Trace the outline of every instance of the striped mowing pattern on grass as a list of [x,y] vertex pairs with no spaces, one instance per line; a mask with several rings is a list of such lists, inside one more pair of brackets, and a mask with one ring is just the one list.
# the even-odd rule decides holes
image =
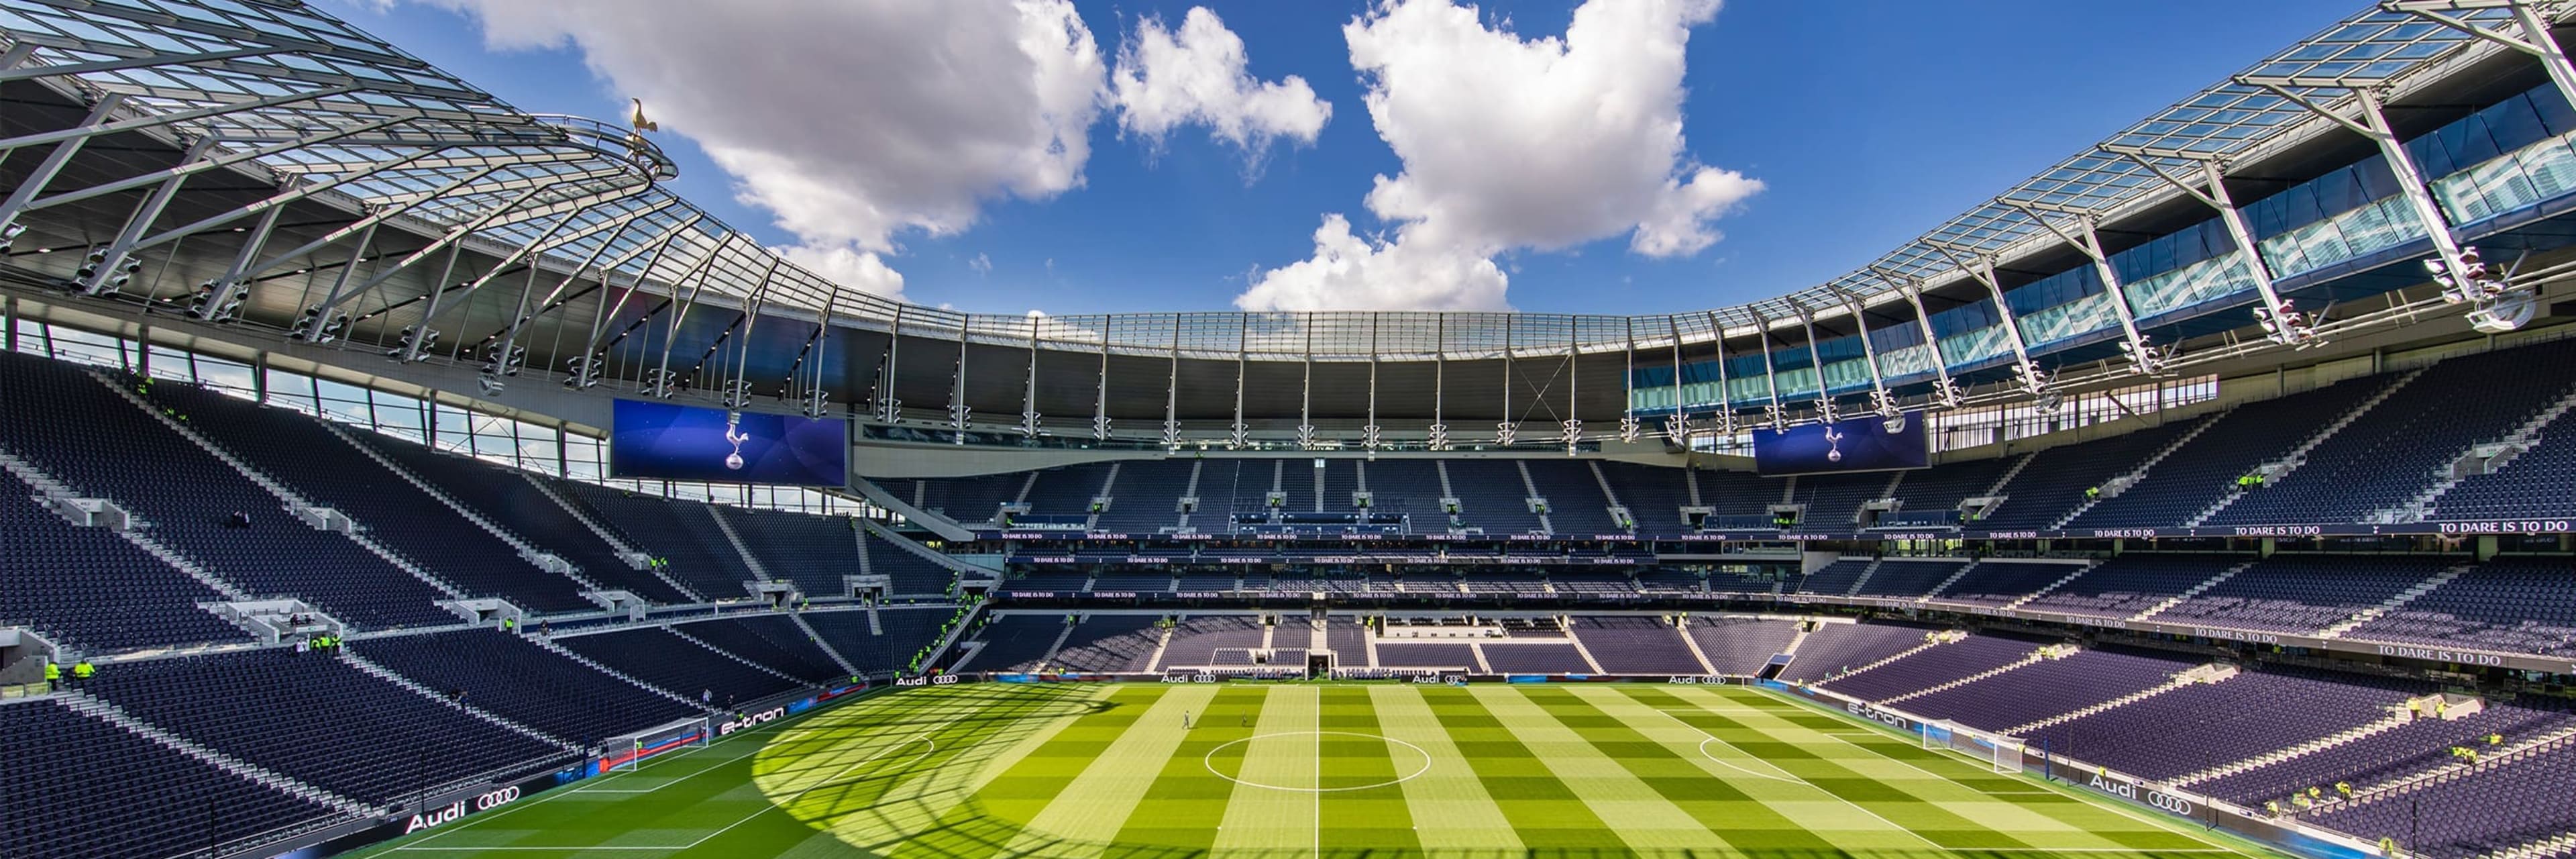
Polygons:
[[879,695],[550,793],[385,846],[368,854],[539,859],[710,857],[1345,857],[1891,857],[2276,857],[2262,848],[2191,824],[2028,778],[1991,774],[1980,761],[1938,752],[1778,695],[1737,687],[1626,685],[1073,685],[959,684]]

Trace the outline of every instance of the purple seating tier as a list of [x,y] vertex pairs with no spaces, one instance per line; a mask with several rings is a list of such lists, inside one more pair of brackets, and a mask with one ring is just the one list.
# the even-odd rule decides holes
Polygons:
[[1688,633],[1696,642],[1712,668],[1717,674],[1751,676],[1758,674],[1772,657],[1784,651],[1797,634],[1797,624],[1789,621],[1694,616],[1689,620]]
[[1503,674],[1590,674],[1594,671],[1572,644],[1524,643],[1507,644],[1488,642],[1482,648],[1487,664],[1493,672]]
[[1954,642],[1934,646],[1877,667],[1823,683],[1827,689],[1867,700],[1881,700],[1919,691],[2000,668],[2027,659],[2040,645],[2034,641],[1974,635]]
[[2428,691],[2430,686],[2284,668],[2247,671],[2223,682],[2187,686],[2034,731],[2026,739],[2057,754],[2152,779],[2169,779],[2336,734],[2388,716],[2409,694]]
[[1576,617],[1569,620],[1568,629],[1605,673],[1640,675],[1701,675],[1707,671],[1690,651],[1679,630],[1662,618],[1622,616],[1618,617]]
[[2157,686],[2197,663],[2161,654],[2107,649],[2088,649],[1904,701],[1901,709],[1929,718],[1946,719],[1989,731],[2003,731],[2104,703]]
[[1843,671],[1872,663],[1924,644],[1929,629],[1899,625],[1822,623],[1795,649],[1793,662],[1778,675],[1779,679],[1793,683],[1823,680]]
[[536,770],[575,756],[571,751],[516,733],[469,714],[452,703],[435,700],[366,673],[330,652],[297,653],[290,649],[270,648],[250,652],[121,663],[99,672],[85,688],[136,718],[214,749],[339,794],[370,802],[386,802],[420,789]]
[[[10,815],[0,816],[0,855],[62,859],[121,859],[189,855],[210,845],[329,819],[336,811],[226,772],[103,721],[75,713],[50,699],[0,705],[0,759],[30,764],[0,767],[0,789],[22,799]],[[41,798],[46,813],[37,813],[32,798]]]

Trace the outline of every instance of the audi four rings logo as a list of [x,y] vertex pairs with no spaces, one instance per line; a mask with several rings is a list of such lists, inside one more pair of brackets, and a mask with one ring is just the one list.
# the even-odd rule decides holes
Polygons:
[[2189,816],[2195,812],[2194,804],[2183,798],[2159,792],[2150,791],[2147,797],[2147,804],[2178,815]]

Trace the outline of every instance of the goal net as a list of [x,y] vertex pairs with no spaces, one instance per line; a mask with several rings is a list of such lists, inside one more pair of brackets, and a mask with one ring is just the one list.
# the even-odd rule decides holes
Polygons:
[[608,737],[602,744],[600,770],[606,772],[637,769],[644,761],[672,752],[707,745],[711,740],[710,719],[703,717],[682,719],[643,730]]
[[1949,748],[1952,732],[1948,723],[1940,722],[1926,721],[1918,724],[1923,749],[1940,750]]
[[1984,741],[1992,750],[1991,764],[1994,772],[2002,774],[2019,774],[2022,770],[2022,743],[1998,737],[1991,737]]

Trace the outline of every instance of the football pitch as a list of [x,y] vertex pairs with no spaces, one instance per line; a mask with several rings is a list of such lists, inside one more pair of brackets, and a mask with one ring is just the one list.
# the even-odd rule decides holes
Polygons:
[[2193,823],[2025,776],[2000,775],[1965,755],[1925,750],[1902,734],[1771,693],[1742,687],[1617,685],[1297,684],[962,684],[883,693],[580,783],[365,851],[371,857],[986,857],[1685,857],[1986,856],[1998,859],[2135,856],[2217,859],[2282,855]]

